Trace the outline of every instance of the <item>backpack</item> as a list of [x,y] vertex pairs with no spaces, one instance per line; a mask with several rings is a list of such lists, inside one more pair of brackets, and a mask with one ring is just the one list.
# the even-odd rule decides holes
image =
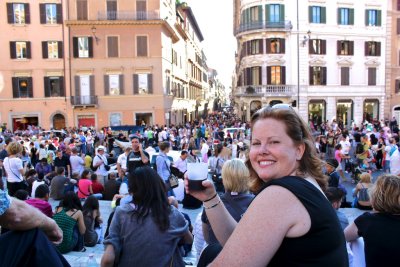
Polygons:
[[95,158],[93,158],[90,165],[90,168],[93,172],[97,171],[98,167],[96,167],[93,165],[94,159]]
[[368,188],[366,188],[362,185],[363,188],[361,189],[360,190],[358,194],[358,201],[368,201],[370,200],[368,192]]
[[358,143],[356,147],[356,154],[362,154],[364,151],[364,145],[362,143]]

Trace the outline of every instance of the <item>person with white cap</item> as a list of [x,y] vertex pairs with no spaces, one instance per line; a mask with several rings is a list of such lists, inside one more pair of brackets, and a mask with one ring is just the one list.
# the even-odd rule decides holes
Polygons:
[[97,154],[93,159],[93,166],[96,167],[97,167],[97,169],[95,173],[97,174],[98,181],[104,186],[107,180],[108,176],[108,168],[109,170],[107,158],[105,154],[105,147],[103,146],[99,146],[97,149]]

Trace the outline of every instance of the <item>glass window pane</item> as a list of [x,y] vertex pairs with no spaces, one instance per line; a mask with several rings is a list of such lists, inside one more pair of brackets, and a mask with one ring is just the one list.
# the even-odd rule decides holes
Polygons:
[[24,24],[25,22],[25,8],[24,4],[19,4],[15,3],[17,4],[13,4],[14,16],[14,23],[17,24]]
[[88,37],[79,37],[78,40],[78,54],[80,58],[88,58],[89,56],[88,41]]
[[61,96],[61,92],[60,81],[59,77],[49,77],[50,95],[52,97],[57,97]]
[[57,19],[56,4],[46,4],[46,23],[49,24],[55,24],[57,23]]
[[50,41],[49,43],[48,41],[48,58],[58,58],[58,42],[54,41]]
[[20,59],[24,59],[27,58],[26,49],[26,42],[16,42],[16,57]]
[[109,94],[112,95],[120,95],[119,75],[109,75]]
[[139,91],[139,93],[144,94],[148,93],[148,74],[138,74]]

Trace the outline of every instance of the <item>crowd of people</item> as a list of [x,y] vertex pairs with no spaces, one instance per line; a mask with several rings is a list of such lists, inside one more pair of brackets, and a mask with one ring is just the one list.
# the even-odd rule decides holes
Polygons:
[[[195,246],[198,253],[198,266],[352,266],[353,255],[347,243],[362,237],[365,243],[365,258],[367,266],[395,266],[398,260],[396,241],[400,234],[399,230],[400,164],[398,129],[390,124],[365,124],[347,129],[333,120],[316,133],[290,106],[279,104],[264,108],[255,113],[250,122],[244,123],[231,112],[221,112],[195,122],[182,125],[146,126],[135,133],[114,132],[109,127],[97,132],[89,128],[67,129],[62,137],[51,132],[42,133],[35,126],[20,132],[1,131],[0,140],[0,162],[2,170],[0,197],[0,248],[5,248],[8,241],[23,243],[22,252],[17,255],[8,249],[6,254],[11,267],[27,260],[30,247],[41,246],[48,247],[50,252],[47,259],[51,266],[69,266],[61,254],[85,249],[103,243],[105,247],[101,266],[185,266],[184,258]],[[353,206],[374,213],[364,213],[351,224],[338,208],[348,206],[344,183],[348,177],[347,172],[355,184]],[[188,182],[187,163],[208,163],[210,177],[201,183],[205,190],[191,190]],[[193,223],[188,215],[177,209],[180,201],[185,208],[204,208]],[[114,211],[109,218],[102,218],[99,203],[101,199],[110,201]],[[183,197],[178,196],[173,177],[182,179],[179,183],[184,187]],[[374,182],[370,173],[377,170],[387,173]],[[54,211],[48,202],[49,198],[60,201]],[[170,150],[178,151],[179,157],[170,157]],[[22,233],[30,242],[19,238]],[[29,230],[21,233],[14,230]]]

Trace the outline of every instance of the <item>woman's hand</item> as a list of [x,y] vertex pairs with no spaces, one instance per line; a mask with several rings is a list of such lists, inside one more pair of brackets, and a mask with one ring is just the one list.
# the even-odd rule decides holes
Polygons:
[[184,175],[184,177],[185,189],[186,193],[191,195],[199,200],[203,202],[210,199],[211,198],[216,195],[216,191],[212,182],[208,180],[204,180],[202,183],[203,187],[205,187],[205,189],[197,191],[190,191],[189,189],[189,185],[188,176],[186,172]]

